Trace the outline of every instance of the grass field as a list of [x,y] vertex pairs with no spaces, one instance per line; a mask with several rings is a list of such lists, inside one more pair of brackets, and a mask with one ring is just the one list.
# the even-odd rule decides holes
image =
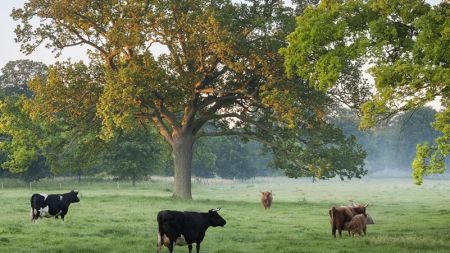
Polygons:
[[[308,180],[290,180],[282,178],[264,178],[247,181],[195,180],[193,188],[194,200],[190,201],[175,200],[171,198],[171,182],[167,179],[162,178],[140,183],[134,189],[129,183],[93,183],[69,181],[49,181],[32,185],[32,189],[25,187],[0,189],[0,252],[10,253],[21,252],[41,252],[45,253],[66,252],[156,252],[156,215],[159,210],[166,209],[204,211],[216,207],[222,207],[221,214],[228,222],[224,228],[210,228],[201,246],[201,252],[275,252],[279,253],[320,252],[450,252],[450,181],[426,181],[424,186],[415,186],[410,179],[367,179],[344,182],[331,180],[312,183]],[[347,204],[351,200],[369,204],[368,211],[377,224],[368,226],[368,235],[364,237],[347,237],[332,239],[327,210],[333,205]],[[71,205],[64,224],[54,219],[40,219],[37,224],[31,224],[29,217],[29,198],[34,192],[61,193],[73,189],[80,190],[80,203]],[[271,210],[264,210],[259,203],[259,190],[273,190],[274,202]],[[188,252],[187,247],[176,247],[174,252]]]

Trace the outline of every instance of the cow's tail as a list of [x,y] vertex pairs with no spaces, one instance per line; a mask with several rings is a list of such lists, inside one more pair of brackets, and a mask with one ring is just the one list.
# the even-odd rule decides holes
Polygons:
[[336,212],[335,207],[332,207],[329,211],[330,220],[330,224],[332,225],[334,224],[335,212],[335,210]]
[[35,218],[37,213],[36,206],[37,208],[36,198],[36,194],[33,194],[30,201],[31,206],[30,215],[31,221],[34,222],[35,220]]

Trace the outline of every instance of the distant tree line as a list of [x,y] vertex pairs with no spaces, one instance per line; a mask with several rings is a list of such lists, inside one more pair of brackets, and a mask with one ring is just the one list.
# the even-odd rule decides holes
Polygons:
[[344,131],[346,135],[355,135],[358,143],[362,145],[368,154],[365,161],[367,169],[371,172],[382,170],[390,170],[394,169],[401,170],[411,170],[411,163],[415,157],[416,145],[420,143],[432,143],[438,137],[443,134],[433,128],[431,124],[434,120],[437,111],[429,107],[422,107],[413,111],[402,113],[394,117],[389,121],[378,127],[363,131],[359,129],[360,122],[357,116],[350,110],[342,108],[338,111],[337,116],[333,118],[333,123]]

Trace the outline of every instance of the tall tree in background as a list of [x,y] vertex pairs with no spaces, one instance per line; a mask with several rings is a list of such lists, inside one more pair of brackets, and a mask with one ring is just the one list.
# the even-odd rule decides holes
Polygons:
[[9,61],[1,70],[0,81],[0,151],[5,159],[2,159],[2,168],[7,169],[27,181],[35,180],[49,175],[49,168],[41,148],[42,140],[44,132],[38,124],[33,123],[28,114],[23,108],[23,100],[21,96],[31,97],[32,93],[27,86],[27,82],[34,78],[45,79],[47,74],[47,66],[40,62],[36,62],[28,60]]
[[381,120],[389,118],[399,112],[418,108],[435,99],[439,99],[444,109],[437,114],[433,126],[443,134],[435,139],[434,145],[422,144],[417,146],[416,158],[412,164],[415,183],[422,184],[423,176],[435,173],[441,173],[446,170],[444,162],[450,151],[450,68],[450,4],[447,0],[433,7],[421,0],[395,0],[389,1],[367,0],[354,0],[342,1],[324,0],[316,7],[307,8],[302,16],[297,18],[297,29],[288,37],[289,45],[283,52],[286,57],[285,64],[290,75],[297,75],[308,80],[312,86],[328,91],[348,82],[351,78],[347,73],[354,72],[353,79],[358,84],[364,83],[362,74],[363,64],[368,63],[370,67],[370,72],[375,78],[376,93],[361,108],[363,116],[360,127],[365,128],[373,126]]
[[39,77],[43,79],[46,77],[48,68],[45,64],[41,62],[37,62],[29,60],[17,60],[7,62],[5,66],[1,69],[0,82],[0,88],[4,91],[4,95],[10,96],[11,95],[20,95],[31,96],[31,92],[27,86],[27,82],[36,77]]
[[[249,139],[258,139],[273,149],[279,160],[279,165],[289,167],[289,176],[301,176],[312,172],[324,177],[338,175],[349,178],[363,175],[363,153],[353,140],[346,140],[341,132],[332,130],[325,120],[332,98],[311,88],[300,79],[288,80],[284,78],[283,59],[278,53],[279,48],[286,45],[285,38],[293,29],[293,10],[284,6],[281,1],[275,0],[261,2],[254,0],[234,5],[230,0],[158,0],[101,1],[29,0],[23,8],[13,10],[12,17],[22,22],[16,30],[17,41],[21,43],[23,51],[30,53],[43,42],[48,42],[47,46],[59,50],[81,44],[90,46],[92,62],[85,71],[92,76],[84,80],[86,74],[77,70],[80,76],[73,74],[72,67],[56,66],[46,82],[37,83],[33,85],[36,98],[30,101],[28,108],[31,114],[51,120],[75,121],[95,116],[92,121],[101,120],[103,138],[112,138],[117,129],[129,130],[140,124],[154,123],[165,140],[171,146],[175,170],[174,197],[191,198],[191,186],[192,146],[197,139],[208,136],[236,135]],[[315,152],[312,147],[323,146],[322,151],[329,149],[333,154],[321,160],[321,164],[309,166],[317,161],[300,158],[303,151]],[[81,82],[100,84],[100,88],[92,95],[90,89],[76,88]],[[165,46],[168,52],[156,57],[148,49],[157,44]],[[346,164],[338,162],[347,158],[345,152],[357,153],[354,160]],[[202,127],[208,122],[221,130],[212,132]],[[34,27],[29,23],[33,18],[42,21],[38,27]],[[333,138],[318,140],[329,135],[317,132],[333,133]],[[66,94],[60,91],[75,92]],[[75,65],[81,70],[85,67]]]
[[137,128],[130,132],[116,134],[112,139],[105,143],[106,148],[103,152],[103,157],[101,166],[109,173],[121,179],[129,179],[132,181],[132,185],[135,186],[137,181],[148,175],[154,174],[161,171],[161,168],[165,161],[164,158],[168,156],[163,153],[168,149],[166,149],[162,139],[157,137],[155,129],[150,126],[146,126],[146,129]]

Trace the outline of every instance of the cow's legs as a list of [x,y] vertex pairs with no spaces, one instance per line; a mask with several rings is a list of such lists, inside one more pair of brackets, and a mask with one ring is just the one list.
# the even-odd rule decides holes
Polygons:
[[161,237],[160,233],[158,233],[157,244],[157,253],[161,253],[161,248],[163,243],[162,239],[162,235]]
[[337,228],[334,224],[332,227],[332,234],[334,237],[335,239],[336,237],[336,230]]
[[192,247],[193,249],[192,244],[190,244],[188,245],[189,253],[192,253]]
[[200,242],[197,242],[196,245],[196,252],[199,253],[200,251]]
[[67,207],[66,209],[62,209],[60,214],[62,222],[63,224],[64,222],[64,218],[68,211]]
[[170,253],[173,253],[173,249],[175,245],[176,242],[171,240],[171,241],[167,247],[168,247]]

